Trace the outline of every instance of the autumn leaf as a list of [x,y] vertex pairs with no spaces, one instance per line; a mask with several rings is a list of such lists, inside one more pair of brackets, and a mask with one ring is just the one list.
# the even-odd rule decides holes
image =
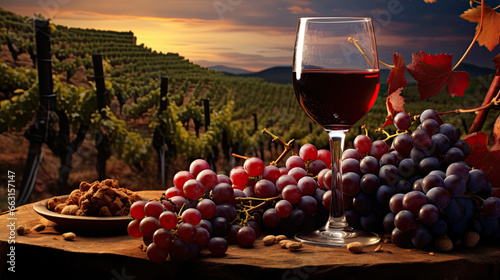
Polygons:
[[471,149],[470,154],[465,161],[475,168],[483,170],[488,176],[493,188],[500,188],[500,172],[498,172],[498,166],[500,166],[500,115],[496,121],[488,144],[488,138],[486,133],[482,132],[478,132],[467,135],[464,139],[469,145]]
[[[479,45],[482,46],[484,45],[490,52],[499,44],[500,30],[500,14],[487,5],[484,5],[484,15],[482,28],[477,39]],[[481,5],[476,7],[466,10],[460,17],[471,22],[477,22],[476,32],[478,32],[480,20],[481,20]]]
[[436,0],[424,0],[425,3],[435,3],[438,1]]
[[493,61],[495,64],[495,68],[498,70],[500,70],[500,52],[493,60]]
[[405,76],[406,67],[403,59],[401,54],[395,53],[394,52],[393,57],[394,66],[392,67],[391,68],[387,82],[389,86],[388,89],[388,95],[390,95],[398,89],[401,88],[407,87],[407,82]]
[[399,88],[388,96],[386,100],[386,104],[388,115],[385,124],[381,127],[383,128],[393,123],[393,119],[396,114],[400,112],[404,112],[405,111],[404,107],[405,99],[401,94],[403,88]]
[[411,64],[407,65],[407,69],[411,76],[417,81],[417,85],[420,98],[422,100],[429,98],[441,92],[445,86],[449,95],[462,97],[469,84],[469,75],[467,72],[459,71],[454,71],[452,68],[452,54],[443,54],[429,55],[421,51],[421,52],[413,54]]

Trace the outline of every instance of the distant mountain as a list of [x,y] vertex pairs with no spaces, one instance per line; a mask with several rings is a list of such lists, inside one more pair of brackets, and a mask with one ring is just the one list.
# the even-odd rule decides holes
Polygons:
[[[288,66],[276,66],[278,67],[273,67],[257,72],[239,73],[231,73],[228,71],[222,71],[233,75],[244,77],[258,77],[263,79],[269,82],[283,84],[287,84],[292,83],[292,67]],[[458,66],[456,71],[465,71],[469,73],[470,77],[474,78],[475,77],[483,76],[495,73],[495,70],[489,68],[481,67],[471,64],[463,63]],[[388,78],[390,71],[389,69],[380,69],[380,82],[386,82]],[[408,85],[414,85],[417,83],[410,74],[406,70],[405,75]],[[230,67],[219,66],[222,68],[228,68]],[[245,71],[247,70],[239,69]]]
[[242,74],[246,74],[253,73],[253,72],[243,69],[239,68],[229,67],[221,65],[217,65],[213,66],[206,67],[208,68],[217,71],[224,72],[230,74],[238,75]]

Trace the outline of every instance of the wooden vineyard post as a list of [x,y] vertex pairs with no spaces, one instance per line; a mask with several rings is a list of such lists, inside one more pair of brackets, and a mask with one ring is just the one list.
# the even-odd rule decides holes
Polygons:
[[165,187],[166,180],[165,175],[167,172],[167,168],[165,162],[165,144],[166,140],[165,133],[166,126],[161,116],[167,108],[168,102],[167,91],[168,93],[168,77],[162,76],[161,78],[159,108],[157,114],[159,121],[159,125],[155,129],[152,144],[154,148],[157,152],[158,158],[158,177],[160,181],[162,187]]
[[205,98],[204,100],[203,98],[204,108],[205,126],[205,131],[208,131],[208,127],[210,126],[210,100],[209,98]]
[[[104,110],[106,107],[106,90],[104,80],[104,75],[102,61],[102,54],[94,54],[92,55],[94,70],[94,75],[96,86],[96,93],[97,97],[98,109],[103,119],[107,118],[106,114]],[[97,165],[98,179],[102,181],[102,180],[106,179],[106,163],[107,159],[111,156],[111,152],[110,147],[109,138],[104,129],[102,128],[97,130],[95,144],[97,151],[98,149],[97,161]]]

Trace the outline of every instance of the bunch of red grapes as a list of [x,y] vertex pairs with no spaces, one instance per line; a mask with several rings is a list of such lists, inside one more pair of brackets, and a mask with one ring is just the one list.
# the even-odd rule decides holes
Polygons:
[[[471,149],[466,142],[459,139],[459,133],[456,127],[443,121],[435,110],[426,110],[420,116],[420,125],[411,132],[412,118],[406,112],[395,115],[394,123],[398,131],[390,144],[382,140],[372,141],[367,135],[358,135],[354,141],[354,147],[344,151],[341,165],[345,213],[348,223],[353,227],[382,234],[390,234],[392,242],[397,246],[423,248],[431,247],[436,237],[447,236],[455,240],[461,239],[466,231],[473,231],[485,236],[500,238],[500,198],[490,196],[491,185],[484,171],[472,168],[464,161]],[[330,151],[325,149],[317,149],[313,144],[304,144],[299,150],[299,154],[293,154],[286,159],[284,166],[267,165],[258,157],[246,158],[243,165],[232,168],[229,175],[216,174],[205,160],[199,159],[193,161],[188,170],[179,171],[173,178],[173,186],[168,188],[160,201],[140,201],[133,204],[130,211],[133,218],[128,227],[129,236],[143,239],[149,260],[161,262],[167,259],[184,260],[195,258],[205,247],[215,256],[225,255],[229,243],[251,248],[262,228],[267,232],[275,231],[291,236],[301,230],[318,228],[326,223],[330,209],[332,176]]]

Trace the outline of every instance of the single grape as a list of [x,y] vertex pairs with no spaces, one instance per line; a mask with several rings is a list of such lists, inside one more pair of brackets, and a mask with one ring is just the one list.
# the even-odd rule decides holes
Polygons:
[[469,178],[469,167],[465,164],[461,162],[456,162],[449,165],[446,170],[446,176],[448,176],[454,174],[460,176],[466,183]]
[[413,245],[417,248],[422,249],[430,245],[433,240],[433,238],[432,234],[430,230],[424,226],[419,226],[415,231],[411,240]]
[[[170,203],[174,205],[172,205],[175,211],[177,211],[181,209],[183,205],[187,204],[186,203],[186,201],[185,197],[181,196],[175,196],[171,198],[170,199]],[[171,209],[170,211],[172,211]]]
[[422,183],[423,182],[423,178],[418,178],[420,179],[415,180],[414,184],[413,182],[412,190],[417,191],[419,191],[423,192]]
[[164,211],[163,204],[157,201],[150,201],[146,203],[144,207],[144,212],[146,216],[158,218],[163,211]]
[[232,224],[230,231],[227,236],[226,238],[229,244],[235,244],[237,243],[237,239],[236,237],[237,233],[242,227],[242,226],[238,224],[234,224],[233,226]]
[[466,183],[463,179],[463,178],[458,175],[453,174],[448,176],[444,179],[444,188],[449,192],[452,197],[460,197],[464,195],[466,190]]
[[432,175],[432,174],[440,176],[443,180],[446,178],[446,173],[444,171],[440,170],[433,170],[427,175]]
[[204,170],[209,169],[210,169],[210,164],[209,166],[208,162],[203,159],[197,159],[193,161],[192,161],[189,167],[189,171],[193,176],[195,179],[199,173]]
[[424,204],[420,209],[418,213],[418,218],[419,220],[422,224],[430,226],[437,222],[439,218],[440,214],[439,210],[435,205],[431,204]]
[[244,247],[251,247],[253,244],[256,238],[256,234],[253,228],[248,226],[243,226],[237,233],[236,237],[239,244]]
[[500,217],[500,198],[494,197],[488,197],[483,203],[482,210],[484,214],[484,215],[497,218]]
[[288,170],[290,170],[295,167],[298,167],[303,169],[305,168],[305,164],[303,159],[299,156],[297,155],[292,155],[286,160],[285,165]]
[[404,134],[399,134],[394,140],[392,144],[392,147],[402,155],[405,157],[409,156],[412,149],[413,148],[412,137],[409,133],[402,133]]
[[391,211],[395,214],[403,210],[404,210],[403,204],[402,202],[405,194],[400,193],[396,193],[398,194],[393,195],[390,200],[389,203],[389,207]]
[[291,204],[295,204],[299,202],[301,197],[302,197],[302,193],[298,186],[294,185],[288,185],[283,189],[282,194],[283,199],[291,203]]
[[426,119],[426,120],[422,122],[421,127],[424,130],[431,136],[439,132],[439,128],[440,126],[436,120],[432,119]]
[[261,175],[265,167],[264,163],[260,158],[256,157],[251,157],[247,159],[246,159],[243,166],[246,172],[247,172],[250,177],[254,177],[259,176]]
[[233,185],[241,187],[246,185],[248,182],[249,176],[245,169],[241,168],[233,168],[230,172],[230,178]]
[[306,215],[310,216],[314,215],[317,211],[317,204],[318,204],[315,198],[311,196],[305,195],[306,196],[302,196],[298,203],[298,208],[302,210],[303,210]]
[[203,199],[198,202],[196,207],[201,214],[201,217],[208,220],[213,218],[214,216],[215,218],[216,210],[216,205],[214,201],[210,199]]
[[187,171],[183,170],[185,171],[180,171],[175,174],[173,180],[174,186],[182,190],[183,186],[184,186],[185,182],[191,179],[195,179],[195,177],[188,171]]
[[411,135],[411,141],[414,147],[415,147],[422,150],[430,148],[432,144],[432,141],[431,136],[426,130],[422,129],[416,129]]
[[452,144],[459,138],[459,132],[457,128],[452,124],[448,123],[442,123],[444,124],[440,125],[439,132],[447,136],[450,141]]
[[291,169],[290,169],[288,173],[288,175],[293,177],[297,182],[302,178],[308,176],[307,171],[304,169],[299,167],[295,167]]
[[194,242],[197,246],[201,247],[209,245],[208,244],[210,239],[210,235],[209,231],[205,228],[201,227],[196,227],[196,234]]
[[189,243],[194,241],[195,240],[196,232],[196,228],[194,225],[187,223],[182,223],[178,226],[177,233],[178,237],[185,242]]
[[352,202],[352,206],[354,210],[358,213],[362,215],[366,215],[367,214],[371,211],[373,206],[371,198],[366,194],[364,192],[360,192],[353,198]]
[[441,187],[435,187],[431,189],[426,193],[429,202],[433,204],[439,209],[443,209],[447,207],[450,202],[450,195],[448,191],[445,188]]
[[223,217],[215,217],[215,218],[211,220],[212,226],[213,227],[212,236],[217,236],[222,237],[226,236],[229,232],[231,228],[230,222],[225,218]]
[[269,198],[277,195],[278,193],[274,184],[270,181],[265,179],[261,179],[255,184],[254,191],[255,195],[260,198]]
[[280,171],[278,167],[274,165],[269,165],[265,167],[262,173],[262,178],[265,179],[266,179],[274,183],[278,180],[281,174],[280,175]]
[[330,170],[324,174],[323,183],[326,189],[331,189],[332,184],[333,174],[332,170]]
[[300,209],[294,209],[291,214],[290,217],[289,221],[294,225],[301,226],[304,222],[306,218],[306,216],[304,212]]
[[228,175],[222,174],[217,174],[218,182],[219,183],[226,183],[232,185],[232,183],[231,179]]
[[276,214],[281,218],[286,218],[290,216],[293,210],[292,204],[289,201],[285,200],[281,200],[277,202],[275,206]]
[[[325,210],[330,211],[331,207],[331,190],[328,190],[323,194],[321,206],[322,205]],[[345,205],[348,205],[348,203],[345,203]]]
[[359,153],[356,149],[350,148],[346,149],[345,149],[342,155],[342,160],[348,159],[349,158],[354,159],[359,161],[361,158],[361,157]]
[[342,173],[353,172],[360,174],[361,174],[360,167],[360,161],[355,159],[349,158],[348,159],[342,160],[341,167],[341,169]]
[[237,215],[237,212],[235,206],[232,205],[227,203],[223,203],[216,206],[216,217],[223,217],[227,219],[227,221],[231,222],[236,219]]
[[422,206],[423,206],[428,203],[427,202],[427,198],[425,194],[421,192],[417,191],[410,191],[404,195],[402,203],[403,203],[403,207],[407,210],[408,210],[414,214],[418,214]]
[[130,206],[130,213],[132,217],[133,218],[139,220],[143,219],[146,215],[144,211],[144,208],[148,201],[140,200],[135,202]]
[[461,139],[457,139],[453,145],[453,147],[459,148],[463,153],[464,154],[464,158],[466,158],[469,156],[471,149],[469,144],[465,141]]
[[429,149],[429,150],[433,155],[438,156],[445,153],[450,147],[451,143],[448,137],[445,135],[441,133],[437,133],[431,136],[432,143]]
[[398,130],[407,130],[411,127],[412,121],[412,120],[409,114],[404,112],[398,112],[394,117],[394,124]]
[[332,162],[331,157],[331,153],[329,150],[323,149],[319,149],[317,155],[317,159],[322,161],[325,163],[326,167],[331,169]]
[[389,151],[389,147],[385,141],[381,140],[375,140],[372,144],[369,153],[369,155],[374,157],[378,160],[380,160],[382,156],[388,152]]
[[191,208],[184,210],[181,216],[182,222],[191,224],[194,226],[198,225],[202,218],[200,211],[194,208]]
[[191,179],[187,181],[186,182],[183,187],[183,190],[186,197],[192,200],[197,200],[201,198],[204,194],[205,190],[204,186],[197,180],[195,179]]
[[388,205],[390,200],[394,193],[394,189],[386,185],[381,185],[377,190],[375,197],[378,202],[383,205]]
[[228,241],[221,237],[214,237],[212,238],[211,238],[208,244],[208,248],[212,255],[217,256],[223,256],[226,252],[228,248]]
[[372,232],[377,231],[380,225],[380,221],[378,217],[373,213],[369,213],[369,214],[361,216],[360,219],[360,224],[363,230]]
[[419,163],[419,167],[420,173],[422,176],[426,176],[428,174],[432,171],[440,168],[440,163],[438,158],[434,157],[429,157],[422,159]]
[[391,242],[394,244],[399,247],[406,247],[411,241],[411,232],[404,232],[397,228],[394,228],[391,234]]
[[400,175],[404,178],[410,178],[416,175],[417,173],[417,168],[413,159],[409,158],[405,158],[399,163],[398,167],[398,171]]
[[446,152],[444,158],[445,163],[450,164],[456,162],[463,161],[465,158],[463,151],[456,147],[450,147]]
[[317,182],[320,188],[325,190],[327,189],[324,183],[324,180],[325,174],[330,170],[326,168],[322,170],[318,173],[317,180]]
[[443,119],[441,117],[435,110],[431,109],[425,109],[420,115],[420,121],[421,123],[425,121],[427,119],[432,119],[434,120],[440,125],[444,123]]
[[213,188],[211,192],[213,199],[216,204],[229,203],[233,202],[234,196],[234,191],[231,185],[230,185],[226,183],[219,183]]
[[321,170],[326,169],[326,164],[321,160],[317,159],[312,161],[307,165],[307,170],[313,177],[318,175]]
[[155,231],[159,228],[160,228],[160,224],[157,218],[153,217],[144,217],[140,222],[139,227],[140,231],[143,235],[148,237],[152,237]]
[[143,237],[143,235],[139,228],[141,220],[135,219],[131,221],[130,221],[127,227],[127,233],[133,238],[139,238]]
[[283,175],[278,178],[278,179],[275,186],[278,193],[281,193],[284,188],[289,185],[297,185],[297,180],[293,177],[289,175]]
[[383,226],[386,233],[392,232],[394,230],[395,226],[394,224],[395,214],[391,212],[388,212],[384,217],[383,222]]
[[444,181],[442,177],[436,174],[429,174],[423,178],[422,185],[422,190],[424,193],[428,193],[429,190],[435,187],[445,187]]
[[162,248],[156,244],[152,243],[147,247],[146,252],[149,260],[154,261],[152,262],[160,263],[167,259],[168,255],[168,249],[164,248]]
[[318,151],[316,147],[312,144],[308,143],[301,146],[301,148],[299,150],[299,156],[305,161],[311,160],[310,161],[316,160]]
[[393,165],[385,165],[381,167],[378,174],[381,184],[385,184],[390,186],[394,186],[399,180],[399,173],[398,168]]
[[360,169],[360,170],[363,174],[370,173],[374,174],[378,174],[379,170],[379,162],[375,157],[371,156],[366,156],[361,160],[359,165]]
[[298,179],[297,185],[301,191],[302,195],[308,195],[313,196],[315,192],[318,187],[316,180],[309,176],[301,177],[299,181]]
[[204,188],[204,191],[211,191],[218,183],[218,175],[213,171],[209,169],[204,169],[206,170],[203,170],[197,175],[196,180],[197,180],[201,183]]
[[172,230],[176,227],[178,222],[177,215],[171,211],[165,211],[159,216],[158,220],[161,227],[167,230]]
[[158,247],[168,249],[169,247],[172,243],[174,239],[172,232],[163,228],[158,228],[153,235],[153,241]]
[[376,175],[369,173],[362,176],[360,183],[360,185],[359,183],[361,190],[362,190],[367,194],[375,194],[381,184],[380,181]]
[[357,135],[355,138],[353,143],[356,150],[360,153],[367,153],[370,151],[372,143],[371,139],[366,135]]
[[396,227],[400,230],[404,232],[409,232],[416,229],[418,227],[418,223],[414,213],[408,210],[402,210],[396,214],[394,221]]
[[[392,153],[387,153],[382,156],[379,161],[379,165],[381,166],[389,164],[396,166],[400,165],[399,164],[399,160],[398,156],[394,153],[390,152]],[[342,166],[344,163],[345,162],[342,162]],[[358,163],[359,165],[359,162]]]
[[268,208],[264,213],[262,217],[262,221],[266,227],[271,228],[277,227],[281,219],[277,214],[275,209],[273,208]]
[[343,193],[349,196],[353,196],[359,192],[361,188],[360,185],[360,176],[356,173],[352,172],[349,172],[342,174],[342,179]]
[[190,253],[190,249],[187,243],[183,241],[180,239],[175,239],[169,247],[169,252],[172,259],[180,261],[184,261],[188,259],[189,259]]
[[[474,169],[470,171],[469,172],[469,179],[467,182],[467,187],[470,191],[474,193],[478,193],[486,189],[487,189],[489,183],[488,176],[485,172],[480,169]],[[132,213],[132,208],[131,211]]]
[[410,157],[414,162],[417,165],[424,159],[431,156],[431,152],[430,154],[429,150],[423,150],[413,147],[410,153]]
[[175,196],[184,196],[184,194],[183,190],[176,187],[169,187],[165,192],[166,199],[167,198],[171,198]]
[[394,193],[403,193],[405,194],[411,191],[412,191],[412,184],[408,181],[403,179],[399,179],[393,187],[394,189]]

